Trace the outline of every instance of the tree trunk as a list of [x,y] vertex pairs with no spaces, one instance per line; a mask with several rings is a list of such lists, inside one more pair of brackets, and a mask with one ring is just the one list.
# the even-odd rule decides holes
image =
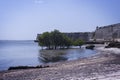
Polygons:
[[55,51],[56,49],[56,44],[55,46]]
[[48,46],[49,48],[50,51],[50,45]]
[[43,46],[41,46],[41,47],[43,51]]
[[82,47],[80,46],[79,46],[80,48]]

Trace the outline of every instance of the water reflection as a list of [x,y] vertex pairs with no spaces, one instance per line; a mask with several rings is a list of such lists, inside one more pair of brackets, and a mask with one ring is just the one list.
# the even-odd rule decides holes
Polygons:
[[40,62],[45,63],[54,62],[63,61],[67,60],[67,57],[65,56],[67,52],[67,50],[39,50],[39,57],[38,58]]
[[83,58],[95,55],[96,52],[94,50],[84,49],[66,49],[64,50],[39,50],[39,57],[38,58],[40,63],[48,63],[57,62],[69,60],[77,60],[75,59]]

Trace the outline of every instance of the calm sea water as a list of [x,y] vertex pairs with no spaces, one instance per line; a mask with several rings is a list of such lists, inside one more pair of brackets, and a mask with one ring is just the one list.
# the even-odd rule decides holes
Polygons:
[[76,49],[60,50],[56,51],[52,50],[44,51],[46,50],[41,50],[41,48],[38,44],[31,40],[25,41],[11,41],[1,40],[0,43],[0,70],[6,70],[11,66],[33,66],[41,64],[50,63],[58,61],[71,60],[73,60],[81,58],[88,57],[94,55],[95,55],[96,52],[92,50],[84,49]]

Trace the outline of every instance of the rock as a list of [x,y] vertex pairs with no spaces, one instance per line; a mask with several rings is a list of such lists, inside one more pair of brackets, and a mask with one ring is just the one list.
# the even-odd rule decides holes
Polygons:
[[120,48],[120,42],[112,42],[108,44],[109,45],[104,48],[109,48],[113,47],[116,48]]
[[39,65],[37,66],[19,66],[9,67],[8,70],[12,70],[25,69],[31,69],[42,68],[46,68],[50,66],[48,65]]
[[93,50],[95,46],[94,45],[90,45],[85,47],[87,48],[85,49],[92,49]]

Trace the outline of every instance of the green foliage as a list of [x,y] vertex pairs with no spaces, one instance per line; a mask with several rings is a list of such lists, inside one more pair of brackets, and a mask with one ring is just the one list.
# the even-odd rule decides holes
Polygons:
[[70,48],[68,47],[72,45],[72,40],[68,37],[64,35],[63,36],[63,45],[64,45],[68,48]]
[[80,49],[81,47],[84,43],[84,41],[80,39],[77,39],[73,44],[76,46],[80,46]]
[[55,30],[51,32],[51,39],[52,45],[54,45],[55,50],[56,49],[58,45],[59,46],[61,44],[62,34],[57,30]]
[[48,32],[44,32],[43,34],[38,37],[40,47],[41,46],[48,46],[46,47],[50,48],[50,33]]
[[45,32],[38,37],[38,41],[39,45],[43,47],[44,46],[48,48],[49,49],[65,48],[68,48],[73,45],[76,46],[80,46],[81,47],[84,43],[84,41],[80,39],[77,39],[77,40],[73,42],[70,38],[65,35],[57,30],[55,30],[51,32]]
[[49,33],[50,32],[45,32],[38,37],[39,45],[41,46],[45,46],[49,49],[53,49],[62,48],[68,47],[67,48],[72,45],[72,40],[57,30],[55,30],[53,31]]

